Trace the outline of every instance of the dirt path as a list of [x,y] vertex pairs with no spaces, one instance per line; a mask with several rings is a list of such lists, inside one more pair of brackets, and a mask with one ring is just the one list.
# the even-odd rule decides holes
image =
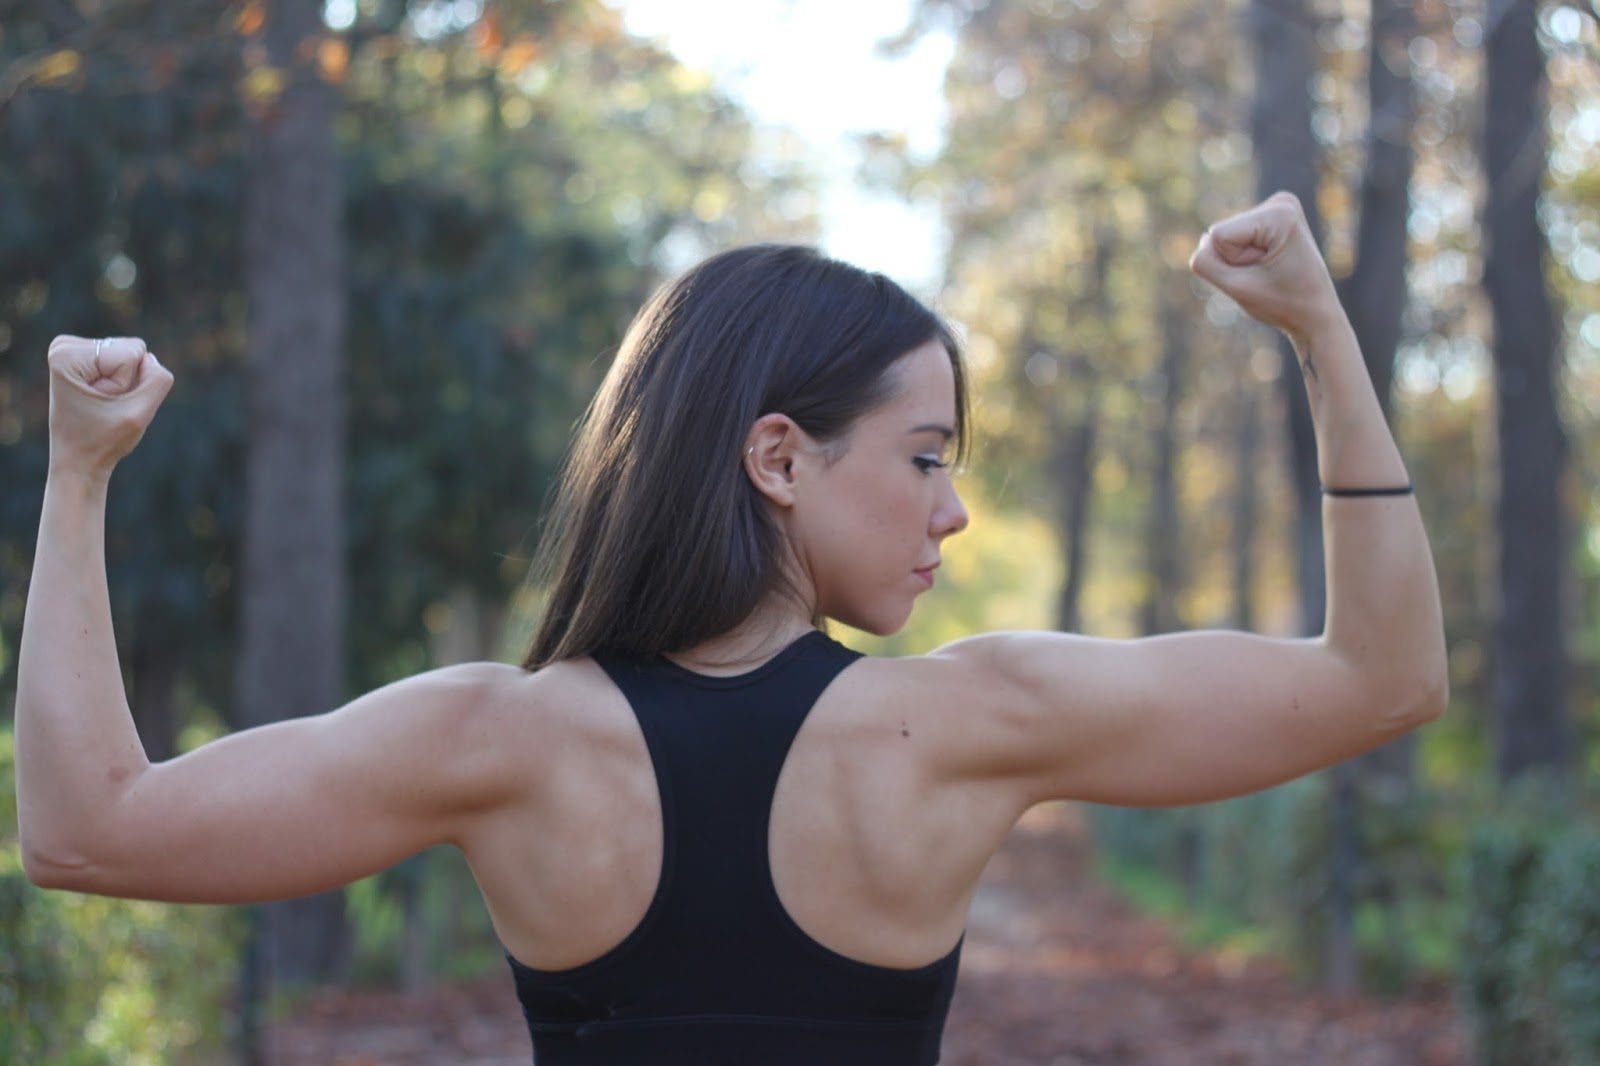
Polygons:
[[[1097,1063],[1154,1066],[1277,1066],[1464,1066],[1466,1042],[1446,997],[1436,994],[1397,1004],[1308,994],[1296,988],[1286,970],[1262,963],[1242,965],[1214,955],[1185,952],[1163,922],[1139,916],[1085,874],[1089,845],[1080,808],[1050,804],[1030,811],[991,862],[972,907],[958,985],[945,1035],[941,1066],[1092,1066]],[[274,1066],[416,1066],[445,1062],[489,1066],[528,1066],[531,1048],[507,971],[488,980],[441,988],[424,995],[330,993],[272,1032]]]

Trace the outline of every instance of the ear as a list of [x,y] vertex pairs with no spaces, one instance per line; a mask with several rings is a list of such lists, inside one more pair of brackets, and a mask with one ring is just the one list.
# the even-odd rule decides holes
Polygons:
[[820,453],[817,444],[787,415],[771,413],[758,418],[746,436],[743,465],[752,482],[759,491],[774,503],[783,507],[793,507],[799,477],[812,466],[812,458]]

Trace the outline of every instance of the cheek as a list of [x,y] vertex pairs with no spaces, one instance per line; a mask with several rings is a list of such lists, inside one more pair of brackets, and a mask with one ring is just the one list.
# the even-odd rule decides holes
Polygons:
[[881,586],[921,558],[929,517],[930,491],[909,461],[905,473],[887,467],[879,477],[853,478],[839,484],[824,506],[810,512],[806,517],[805,534],[811,554],[843,595],[849,595],[851,583],[858,588],[868,584]]
[[896,568],[920,549],[927,518],[926,503],[918,486],[904,479],[898,484],[886,478],[836,513],[837,525],[832,531],[833,554],[842,569],[881,581],[887,576],[886,569]]

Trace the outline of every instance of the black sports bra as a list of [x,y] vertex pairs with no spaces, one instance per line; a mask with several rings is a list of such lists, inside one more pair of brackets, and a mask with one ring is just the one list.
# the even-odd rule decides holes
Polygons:
[[699,674],[660,656],[648,659],[599,651],[592,657],[622,690],[641,725],[658,781],[664,826],[664,865],[655,895],[639,925],[613,949],[586,964],[559,971],[534,970],[506,953],[539,1066],[929,1066],[936,1064],[965,936],[941,959],[913,970],[871,965],[834,952],[803,932],[779,902],[767,858],[768,822],[774,787],[791,743],[822,690],[860,654],[813,628],[749,673],[722,677]]

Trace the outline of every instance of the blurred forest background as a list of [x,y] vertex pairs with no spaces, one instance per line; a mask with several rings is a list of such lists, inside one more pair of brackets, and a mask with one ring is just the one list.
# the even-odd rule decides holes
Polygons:
[[[1435,553],[1449,636],[1453,707],[1439,722],[1367,756],[1253,797],[1175,810],[1093,809],[1101,877],[1207,940],[1282,954],[1320,987],[1397,994],[1431,981],[1452,986],[1484,1062],[1600,1062],[1600,495],[1600,16],[1580,3],[1310,0],[922,0],[888,55],[935,31],[954,33],[945,145],[930,158],[891,131],[867,139],[866,181],[939,210],[950,240],[936,305],[963,329],[977,390],[977,450],[960,484],[974,521],[946,550],[945,580],[894,638],[838,633],[870,654],[910,654],[982,628],[1058,628],[1117,638],[1200,627],[1317,634],[1324,612],[1319,490],[1305,392],[1288,347],[1184,269],[1202,229],[1281,188],[1298,194],[1319,237],[1413,479]],[[70,1062],[201,1061],[224,1045],[248,1047],[266,1016],[325,983],[427,987],[505,965],[461,856],[438,848],[340,892],[248,909],[166,905],[43,892],[24,880],[16,850],[9,726],[18,642],[48,460],[46,347],[55,334],[142,336],[177,377],[164,409],[112,481],[106,545],[115,627],[130,704],[151,760],[164,760],[229,731],[329,709],[396,678],[466,659],[519,660],[540,592],[522,584],[553,471],[633,312],[674,271],[733,242],[818,239],[819,172],[800,144],[765,130],[711,76],[638,37],[600,0],[248,0],[5,2],[0,11],[0,776],[0,1060]]]

